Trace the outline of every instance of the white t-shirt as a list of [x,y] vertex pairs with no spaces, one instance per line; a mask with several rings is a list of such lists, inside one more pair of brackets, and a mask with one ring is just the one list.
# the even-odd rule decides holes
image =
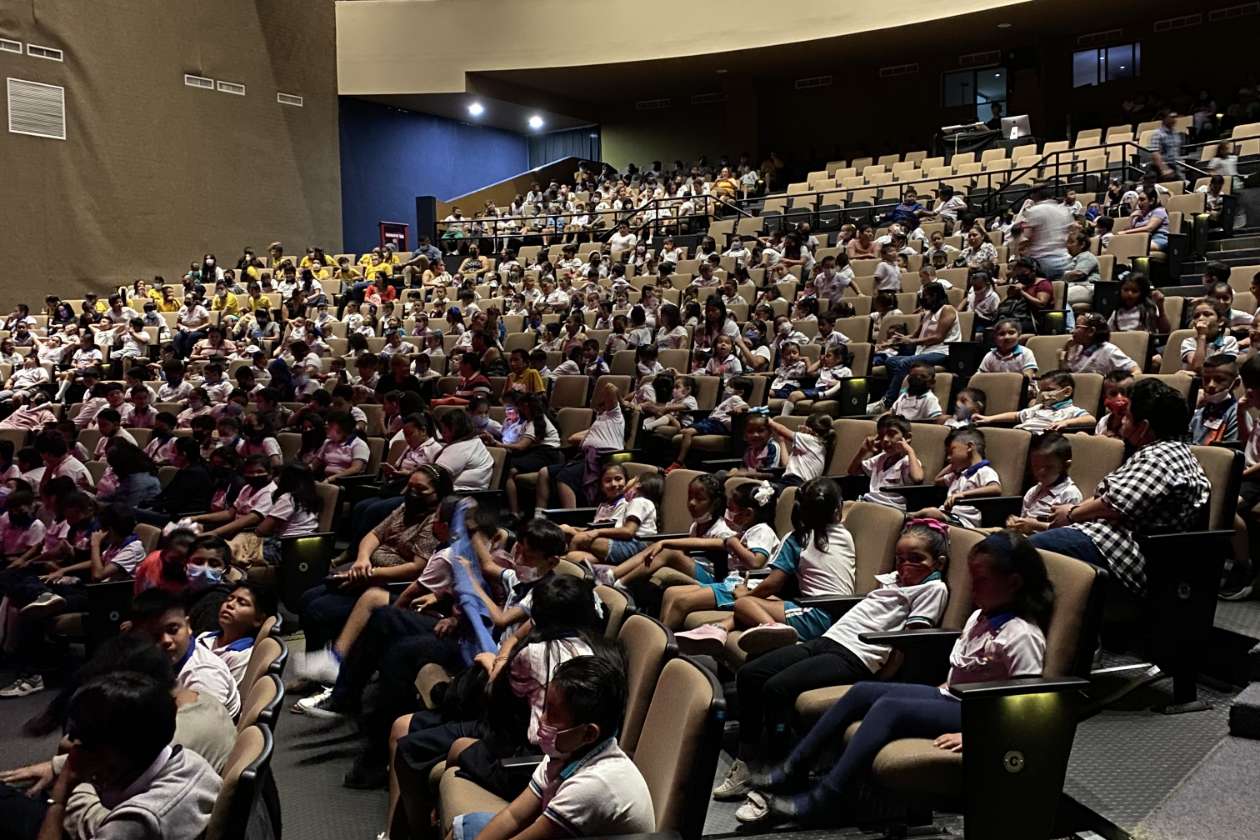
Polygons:
[[867,594],[865,598],[847,612],[824,633],[825,637],[843,646],[863,662],[874,674],[884,665],[891,651],[891,647],[862,641],[860,636],[867,633],[900,631],[909,623],[937,626],[949,600],[948,588],[938,573],[933,573],[920,584],[905,587],[898,585],[896,572],[875,576],[881,586]]
[[825,470],[827,453],[825,441],[811,433],[799,430],[793,437],[785,469],[785,475],[795,475],[806,481],[822,476]]
[[1039,676],[1043,668],[1046,641],[1042,630],[1037,626],[1020,618],[1006,615],[996,616],[996,622],[984,617],[978,609],[969,618],[950,655],[950,670],[947,682],[950,686],[969,683],[1003,680],[1020,677]]
[[237,683],[226,663],[204,646],[196,643],[194,639],[191,644],[191,652],[182,664],[176,679],[182,687],[208,696],[221,702],[234,719],[240,710],[241,704]]
[[1072,213],[1060,204],[1052,200],[1045,200],[1032,205],[1023,212],[1023,220],[1027,229],[1026,233],[1030,241],[1028,255],[1036,259],[1040,259],[1049,256],[1067,256],[1066,240],[1068,228],[1073,222]]
[[[758,523],[744,531],[740,538],[741,543],[751,551],[768,559],[775,553],[779,545],[778,537],[774,530],[768,523]],[[742,562],[732,555],[730,559],[729,569],[736,570],[745,568]]]
[[1049,407],[1045,404],[1030,406],[1018,412],[1018,421],[1015,428],[1037,434],[1047,431],[1052,424],[1069,421],[1084,416],[1088,413],[1082,408],[1073,404],[1070,400],[1066,400]]
[[1027,370],[1037,371],[1037,365],[1034,354],[1025,347],[1017,344],[1012,350],[1010,355],[1002,355],[998,349],[994,348],[985,355],[978,368],[978,372],[987,373],[994,373],[1007,372],[1022,373]]
[[235,515],[239,517],[252,513],[256,513],[265,518],[271,510],[273,493],[277,488],[273,481],[261,488],[255,489],[247,485],[242,487],[232,505]]
[[657,506],[648,499],[638,497],[628,500],[621,496],[613,505],[603,505],[596,509],[595,521],[610,521],[613,527],[621,528],[630,517],[639,523],[635,539],[655,535],[657,531]]
[[861,462],[862,469],[870,478],[869,491],[863,495],[862,500],[895,508],[904,511],[906,507],[905,497],[895,493],[885,492],[885,488],[890,487],[910,485],[914,483],[911,474],[911,464],[908,456],[903,456],[895,461],[883,452],[879,452]]
[[1073,505],[1081,503],[1083,499],[1082,493],[1070,478],[1065,475],[1059,483],[1047,488],[1037,483],[1024,494],[1021,512],[1022,517],[1048,521],[1052,514],[1052,508],[1059,505]]
[[931,420],[939,416],[942,412],[939,401],[934,392],[930,390],[919,396],[912,395],[907,391],[903,391],[894,402],[890,410],[894,414],[899,416],[909,421]]
[[524,645],[511,660],[510,677],[510,686],[515,695],[528,701],[530,708],[530,716],[527,728],[527,740],[532,744],[538,744],[537,730],[545,710],[545,697],[548,685],[556,669],[562,664],[574,658],[593,654],[591,647],[582,638],[562,638],[549,641],[534,642]]
[[[836,522],[827,528],[826,549],[819,549],[816,545],[812,534],[808,535],[796,562],[795,574],[800,595],[804,597],[814,597],[836,595],[848,596],[854,593],[856,553],[852,535],[842,523]],[[779,554],[788,543],[786,539],[780,546]]]
[[350,467],[354,461],[361,461],[366,465],[370,458],[370,451],[367,442],[356,435],[351,439],[337,443],[328,438],[318,450],[317,457],[324,466],[327,473],[331,474],[340,472]]
[[124,571],[129,576],[134,575],[134,571],[147,554],[143,544],[138,537],[125,541],[116,547],[111,547],[104,550],[101,558],[103,563],[112,564]]
[[882,261],[875,268],[875,287],[877,291],[886,291],[901,292],[901,272],[897,265]]
[[40,544],[43,540],[45,535],[45,524],[35,517],[29,526],[18,528],[9,523],[9,513],[0,515],[0,546],[5,556],[11,556],[20,555],[33,546]]
[[[1206,354],[1205,358],[1220,354],[1236,357],[1241,353],[1237,340],[1226,333],[1222,333],[1214,340],[1207,343]],[[1196,338],[1192,336],[1183,339],[1180,350],[1183,362],[1187,362],[1193,354],[1196,347]]]
[[710,419],[723,424],[729,430],[731,427],[731,419],[732,415],[736,410],[747,409],[749,405],[737,393],[726,398],[713,409],[709,416]]
[[[1114,370],[1137,371],[1137,364],[1118,347],[1109,341],[1087,348],[1074,343],[1068,345],[1064,363],[1065,368],[1073,372],[1086,373],[1097,373],[1105,376]],[[1191,352],[1193,352],[1193,339],[1191,339]]]
[[611,736],[574,764],[548,757],[536,768],[528,786],[539,797],[543,815],[569,837],[608,836],[654,832],[656,826],[651,794],[637,766],[622,751]]
[[489,489],[494,466],[492,457],[480,439],[473,438],[445,445],[434,462],[450,471],[454,480],[454,490],[474,491]]
[[623,448],[625,441],[625,422],[623,414],[619,407],[616,406],[599,414],[595,419],[583,440],[582,448],[593,448],[598,451],[617,450]]
[[221,631],[208,631],[197,635],[196,642],[199,646],[203,647],[223,661],[231,673],[238,686],[245,675],[252,652],[255,639],[248,637],[244,637],[230,644],[219,647],[214,646],[221,635]]
[[297,507],[291,494],[285,493],[272,501],[267,516],[280,520],[283,524],[282,531],[276,536],[285,537],[299,536],[317,533],[318,527],[319,511],[312,511]]
[[[954,474],[948,487],[948,494],[951,495],[994,484],[1000,486],[1000,477],[987,460]],[[965,527],[976,528],[980,526],[981,514],[976,507],[957,503],[949,512],[961,522]]]

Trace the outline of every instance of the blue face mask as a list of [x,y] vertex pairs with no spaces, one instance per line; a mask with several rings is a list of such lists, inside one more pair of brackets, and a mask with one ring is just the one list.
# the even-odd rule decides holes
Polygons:
[[185,568],[188,584],[194,588],[206,588],[217,584],[222,581],[224,570],[200,565],[189,565]]

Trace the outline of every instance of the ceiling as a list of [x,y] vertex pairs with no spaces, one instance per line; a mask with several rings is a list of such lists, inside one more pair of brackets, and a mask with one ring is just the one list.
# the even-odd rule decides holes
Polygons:
[[[409,94],[381,95],[358,97],[366,100],[410,111],[431,114],[470,124],[482,125],[523,134],[540,134],[571,129],[594,124],[594,119],[570,116],[545,107],[534,107],[528,104],[530,98],[525,98],[526,105],[473,92],[461,94]],[[540,115],[544,121],[543,129],[537,131],[530,129],[528,121],[532,115]],[[481,103],[485,111],[478,117],[471,116],[467,108],[473,101]]]

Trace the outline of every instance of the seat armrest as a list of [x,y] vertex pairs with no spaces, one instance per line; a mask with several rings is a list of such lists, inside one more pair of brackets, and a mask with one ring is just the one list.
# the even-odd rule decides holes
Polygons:
[[820,596],[794,599],[799,606],[815,607],[823,610],[829,614],[833,620],[837,620],[845,614],[856,605],[865,599],[865,595],[852,595],[850,596]]
[[691,534],[687,532],[681,532],[679,533],[659,533],[651,536],[643,537],[636,537],[643,542],[649,544],[666,540],[677,539],[686,539],[691,538]]
[[951,694],[964,701],[970,698],[981,698],[1072,691],[1086,688],[1091,684],[1088,680],[1077,677],[1031,677],[997,681],[981,682],[952,686],[949,690]]
[[550,508],[542,510],[544,517],[557,524],[580,525],[587,525],[593,521],[597,508],[593,507],[579,507],[575,508]]
[[924,484],[922,485],[910,485],[891,487],[886,488],[887,492],[896,494],[905,498],[907,510],[911,512],[928,507],[937,506],[943,503],[947,495],[947,488],[934,484]]
[[896,677],[899,681],[940,686],[947,676],[949,667],[949,655],[960,634],[959,630],[926,628],[919,630],[909,630],[860,634],[859,638],[865,642],[890,646],[903,657]]
[[501,759],[500,764],[503,769],[511,770],[522,769],[527,769],[535,767],[541,763],[545,757],[544,755],[524,755]]
[[1022,510],[1023,504],[1023,496],[989,496],[966,500],[967,504],[976,508],[981,512],[981,527],[1004,527],[1006,520],[1008,516],[1018,516]]
[[862,474],[838,474],[825,476],[840,485],[842,499],[848,501],[855,501],[870,490],[870,479],[868,475]]
[[955,640],[961,635],[961,631],[941,628],[929,628],[920,630],[889,631],[865,633],[859,634],[859,639],[864,642],[889,646],[902,649],[929,644],[941,644],[947,642],[952,645]]
[[709,459],[700,462],[705,471],[714,472],[722,470],[727,470],[735,468],[740,468],[744,465],[742,459],[734,458],[726,459]]

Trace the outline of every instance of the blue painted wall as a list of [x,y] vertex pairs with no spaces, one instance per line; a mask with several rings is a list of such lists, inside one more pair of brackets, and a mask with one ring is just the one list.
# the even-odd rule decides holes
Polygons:
[[529,169],[529,148],[526,136],[510,132],[464,124],[438,117],[404,111],[343,96],[340,100],[340,118],[343,248],[356,254],[379,244],[377,223],[383,220],[409,223],[410,242],[414,247],[416,231],[415,197],[430,194],[444,201]]

